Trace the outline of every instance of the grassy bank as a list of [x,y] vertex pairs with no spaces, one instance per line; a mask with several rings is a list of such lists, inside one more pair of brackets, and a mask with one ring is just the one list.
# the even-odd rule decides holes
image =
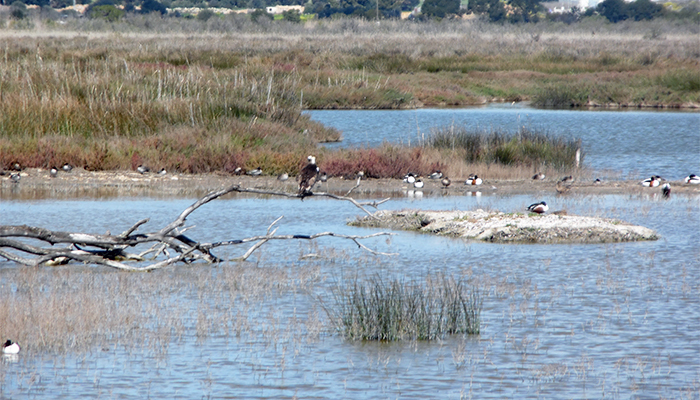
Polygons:
[[[232,171],[238,167],[250,169],[262,166],[265,173],[296,172],[313,151],[334,175],[353,174],[362,169],[372,177],[399,177],[408,170],[424,173],[449,167],[458,173],[494,165],[468,154],[455,155],[454,149],[435,146],[416,148],[387,146],[372,150],[319,151],[318,142],[338,140],[340,133],[312,122],[300,113],[303,108],[399,108],[420,106],[481,104],[491,101],[532,100],[540,106],[626,105],[677,106],[700,104],[699,57],[691,26],[646,22],[623,24],[498,26],[472,21],[425,23],[383,21],[381,25],[357,20],[309,22],[305,25],[254,23],[226,16],[208,23],[140,16],[110,26],[95,20],[73,20],[64,27],[35,21],[34,31],[0,30],[4,45],[0,59],[0,169],[17,162],[25,166],[46,168],[66,162],[93,170],[133,169],[140,164],[184,172]],[[504,167],[543,164],[548,159],[497,159],[493,162]],[[648,40],[648,30],[663,33]],[[572,164],[560,163],[556,168],[568,168]]]

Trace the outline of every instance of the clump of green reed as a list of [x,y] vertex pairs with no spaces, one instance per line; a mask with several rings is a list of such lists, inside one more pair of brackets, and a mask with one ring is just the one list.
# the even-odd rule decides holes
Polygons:
[[556,84],[547,86],[538,91],[532,98],[532,104],[537,107],[546,108],[564,108],[581,107],[588,103],[590,95],[590,88],[584,85],[578,84],[570,84],[559,82]]
[[436,278],[428,277],[423,283],[407,281],[395,278],[387,280],[379,276],[374,276],[365,282],[355,279],[349,282],[338,283],[333,290],[335,303],[332,310],[327,310],[331,318],[346,338],[353,340],[367,340],[390,341],[409,339],[426,340],[435,340],[450,334],[479,334],[482,302],[478,292],[462,280],[456,280],[452,277],[440,276]]
[[472,163],[493,163],[516,166],[535,166],[546,165],[560,169],[576,167],[576,154],[581,148],[580,140],[555,137],[540,129],[532,129],[524,127],[513,133],[497,130],[469,129],[465,127],[442,127],[433,131],[426,144],[430,147],[441,149],[450,149],[461,154],[465,161]]

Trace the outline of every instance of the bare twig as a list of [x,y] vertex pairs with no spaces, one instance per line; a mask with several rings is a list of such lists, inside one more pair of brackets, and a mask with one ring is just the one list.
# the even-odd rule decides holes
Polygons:
[[344,197],[345,197],[349,196],[352,192],[353,191],[360,186],[362,177],[360,176],[358,176],[357,180],[356,185],[349,189],[347,193],[346,193]]
[[148,218],[139,221],[130,228],[119,235],[120,238],[125,238],[132,234],[137,228],[151,220]]

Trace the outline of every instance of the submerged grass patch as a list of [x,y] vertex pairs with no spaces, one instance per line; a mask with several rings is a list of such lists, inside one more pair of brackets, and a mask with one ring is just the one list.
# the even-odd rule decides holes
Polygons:
[[428,340],[435,340],[450,334],[480,334],[480,315],[482,304],[478,291],[470,286],[464,281],[445,276],[429,277],[423,282],[409,281],[393,278],[388,280],[378,275],[363,282],[357,278],[349,282],[338,283],[333,292],[335,301],[328,314],[346,338],[352,340],[394,341],[407,339]]

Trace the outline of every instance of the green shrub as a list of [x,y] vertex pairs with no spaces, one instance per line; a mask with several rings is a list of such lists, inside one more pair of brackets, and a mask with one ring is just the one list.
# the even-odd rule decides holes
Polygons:
[[103,19],[109,22],[114,22],[120,19],[124,16],[124,11],[118,8],[113,5],[100,5],[94,7],[89,11],[88,16],[91,18],[98,18]]
[[11,4],[10,9],[10,14],[12,18],[17,20],[21,20],[27,17],[27,8],[25,4],[20,1],[16,1]]
[[202,10],[198,13],[196,18],[197,20],[205,22],[216,15],[214,12],[208,9],[203,9],[205,10]]

